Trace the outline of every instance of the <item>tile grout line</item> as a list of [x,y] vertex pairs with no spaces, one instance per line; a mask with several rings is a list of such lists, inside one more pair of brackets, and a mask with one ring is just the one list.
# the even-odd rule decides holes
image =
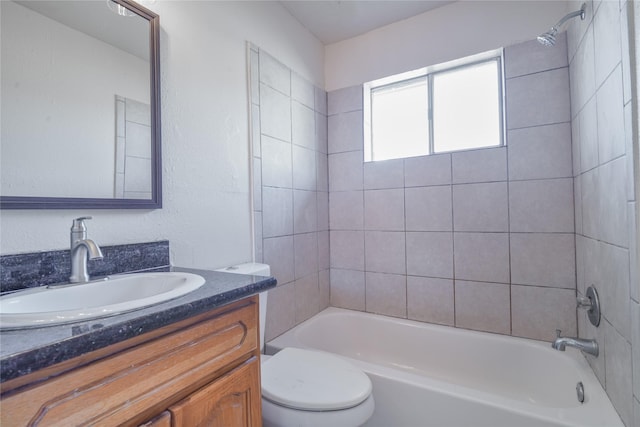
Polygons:
[[406,187],[405,164],[405,160],[403,157],[402,162],[403,197],[404,229],[404,242],[405,252],[404,261],[405,272],[404,276],[405,288],[405,318],[410,319],[408,302],[409,300],[408,277],[408,256],[407,233],[407,220]]
[[452,251],[451,255],[452,259],[452,274],[453,312],[453,327],[457,327],[456,293],[457,283],[456,279],[455,266],[456,266],[455,259],[455,233],[454,204],[453,183],[454,179],[453,174],[453,155],[449,155],[450,173],[450,181],[449,188],[450,186],[451,204],[451,231]]
[[506,176],[507,184],[506,188],[507,194],[507,224],[508,264],[507,266],[508,270],[509,292],[509,334],[513,337],[513,312],[514,314],[513,305],[513,290],[512,288],[513,282],[511,265],[512,265],[511,255],[512,257],[511,248],[511,219],[510,212],[511,214],[510,195],[510,188],[509,159],[509,146],[508,141],[505,141],[506,155],[505,163],[506,169]]

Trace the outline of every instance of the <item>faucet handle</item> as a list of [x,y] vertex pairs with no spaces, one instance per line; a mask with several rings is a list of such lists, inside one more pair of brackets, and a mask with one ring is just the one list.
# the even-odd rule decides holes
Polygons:
[[593,303],[592,299],[588,297],[577,296],[577,307],[580,308],[584,308],[589,309],[592,307]]
[[72,226],[70,230],[71,234],[71,241],[72,245],[75,240],[80,239],[86,239],[87,228],[84,222],[86,220],[92,219],[92,216],[82,216],[84,217],[79,217],[73,220]]
[[71,231],[74,232],[79,232],[86,231],[86,227],[84,223],[85,220],[88,220],[92,219],[92,216],[82,216],[84,217],[79,217],[73,220]]
[[561,330],[560,329],[556,329],[556,338],[560,338],[561,334]]

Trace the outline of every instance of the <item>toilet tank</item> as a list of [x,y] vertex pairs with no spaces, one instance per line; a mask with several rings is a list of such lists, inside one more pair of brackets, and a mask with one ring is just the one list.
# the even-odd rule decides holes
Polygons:
[[[238,274],[242,274],[268,277],[271,276],[270,270],[270,266],[266,264],[256,263],[246,263],[215,270],[222,272]],[[267,305],[267,290],[259,294],[259,318],[260,340],[261,352],[262,354],[265,344],[264,340],[265,334],[266,313]]]

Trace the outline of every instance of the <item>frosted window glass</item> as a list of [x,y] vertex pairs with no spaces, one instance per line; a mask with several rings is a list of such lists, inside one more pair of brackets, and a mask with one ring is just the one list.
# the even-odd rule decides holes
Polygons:
[[429,132],[427,116],[428,106],[428,87],[426,77],[377,88],[371,91],[371,160],[381,160],[426,155],[429,150]]
[[433,74],[433,104],[434,152],[451,151],[501,145],[500,118],[500,95],[498,61],[492,61],[449,71]]

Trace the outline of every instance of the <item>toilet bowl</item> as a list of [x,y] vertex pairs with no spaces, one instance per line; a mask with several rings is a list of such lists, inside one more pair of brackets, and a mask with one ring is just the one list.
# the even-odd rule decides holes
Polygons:
[[[261,355],[262,414],[264,427],[288,427],[292,426],[309,427],[323,426],[342,427],[355,427],[363,424],[372,416],[375,406],[372,391],[372,383],[366,374],[354,365],[335,355],[319,351],[294,348],[285,348],[273,356]],[[219,270],[219,271],[260,276],[270,276],[270,267],[265,264],[248,263]],[[264,349],[264,329],[266,314],[267,291],[259,294],[260,300],[260,332],[261,354]]]

